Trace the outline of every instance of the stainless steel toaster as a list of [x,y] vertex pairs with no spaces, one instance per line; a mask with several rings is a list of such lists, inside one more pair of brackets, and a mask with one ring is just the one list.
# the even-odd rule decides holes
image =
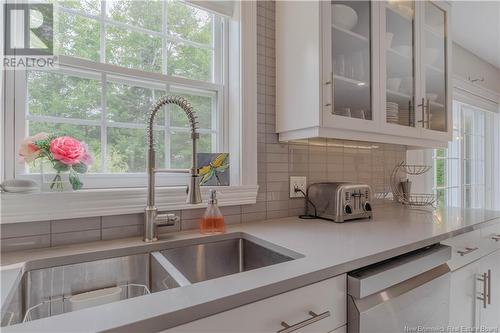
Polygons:
[[371,202],[373,193],[370,186],[365,184],[342,183],[336,182],[327,182],[323,183],[317,183],[311,184],[307,190],[307,197],[308,197],[306,214],[338,222],[343,222],[349,220],[372,217],[372,207]]

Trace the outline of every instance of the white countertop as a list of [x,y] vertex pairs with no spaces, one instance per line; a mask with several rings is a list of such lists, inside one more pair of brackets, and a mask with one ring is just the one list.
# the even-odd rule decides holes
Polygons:
[[[495,211],[449,208],[432,212],[408,209],[395,205],[376,207],[373,220],[362,220],[344,223],[336,223],[320,220],[304,220],[294,217],[228,227],[227,233],[241,232],[302,254],[302,258],[254,270],[223,277],[123,301],[34,321],[29,323],[2,328],[2,332],[117,331],[121,332],[156,331],[177,325],[303,286],[399,255],[487,225],[500,222],[500,212]],[[2,254],[2,266],[23,263],[23,271],[51,265],[61,265],[86,258],[105,257],[138,253],[159,249],[167,243],[177,244],[190,239],[201,237],[197,232],[182,232],[165,236],[161,241],[153,244],[146,244],[137,238],[84,244],[6,254]],[[2,281],[2,294],[6,291]]]

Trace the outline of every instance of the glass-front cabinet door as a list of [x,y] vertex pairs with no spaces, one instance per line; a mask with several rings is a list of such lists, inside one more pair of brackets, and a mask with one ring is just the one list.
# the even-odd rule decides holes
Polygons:
[[323,31],[324,91],[323,120],[326,125],[336,127],[355,126],[359,129],[368,130],[375,130],[376,119],[373,108],[374,94],[373,88],[374,76],[374,53],[373,30],[373,19],[377,3],[370,1],[332,1],[322,3],[323,14],[322,12],[323,21],[326,25]]
[[420,97],[420,111],[424,120],[422,121],[424,132],[430,135],[438,135],[449,131],[451,116],[449,112],[450,105],[449,78],[449,69],[447,56],[450,41],[448,39],[448,14],[446,5],[439,2],[424,1],[419,3],[423,17],[422,21],[423,23],[421,39],[422,41],[422,93]]
[[417,33],[416,5],[415,1],[389,1],[382,2],[381,23],[381,43],[383,47],[381,51],[381,80],[380,84],[382,88],[381,103],[382,122],[385,129],[395,134],[416,137],[420,135],[419,124],[420,120],[416,113],[417,106],[416,99],[417,92],[418,64]]

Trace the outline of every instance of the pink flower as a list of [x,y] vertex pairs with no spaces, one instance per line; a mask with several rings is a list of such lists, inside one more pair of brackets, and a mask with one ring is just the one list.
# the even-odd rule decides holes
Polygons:
[[25,138],[21,144],[19,150],[19,154],[24,162],[29,163],[39,157],[41,152],[35,144],[36,141],[44,140],[44,139],[48,138],[48,134],[43,132],[29,137]]
[[80,163],[85,154],[85,148],[80,141],[68,136],[62,136],[52,140],[50,144],[50,151],[53,155],[54,159],[58,161],[67,165],[72,165]]
[[89,166],[93,164],[93,159],[91,155],[90,154],[88,146],[86,143],[82,142],[82,144],[84,147],[84,154],[81,160],[81,162],[87,166]]

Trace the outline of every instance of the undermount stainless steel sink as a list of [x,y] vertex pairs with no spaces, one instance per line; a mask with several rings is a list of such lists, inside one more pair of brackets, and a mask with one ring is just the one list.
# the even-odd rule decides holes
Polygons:
[[1,326],[7,326],[75,311],[87,307],[118,301],[184,286],[199,282],[281,263],[302,257],[300,254],[243,233],[234,233],[207,237],[203,237],[163,243],[131,250],[126,248],[121,251],[105,252],[87,254],[79,258],[74,256],[58,258],[59,265],[32,262],[30,266],[36,268],[27,270],[9,300],[2,307]]
[[165,250],[160,252],[174,267],[192,283],[199,282],[272,265],[288,261],[295,259],[294,258],[270,249],[245,238],[235,238],[231,239],[197,244]]

